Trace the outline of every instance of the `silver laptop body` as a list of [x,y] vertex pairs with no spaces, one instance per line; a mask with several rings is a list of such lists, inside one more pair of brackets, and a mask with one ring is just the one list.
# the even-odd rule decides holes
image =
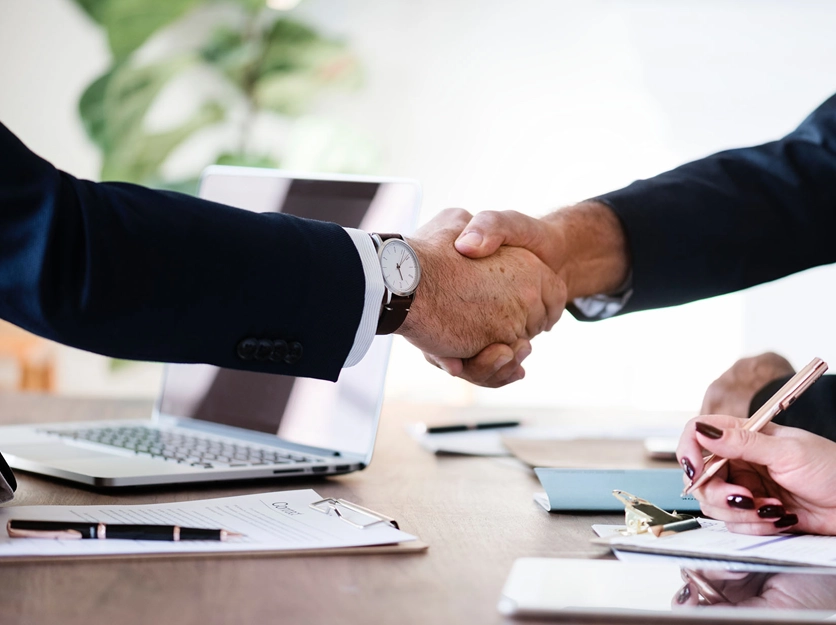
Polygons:
[[[110,487],[337,474],[363,469],[371,460],[381,407],[392,337],[377,337],[361,363],[343,370],[337,383],[317,380],[224,369],[208,365],[167,364],[152,418],[144,421],[98,421],[0,427],[0,446],[11,467],[95,486]],[[204,171],[200,187],[200,197],[258,212],[281,211],[370,231],[409,232],[414,227],[421,202],[420,186],[413,180],[357,176],[297,174],[275,170],[214,166]]]

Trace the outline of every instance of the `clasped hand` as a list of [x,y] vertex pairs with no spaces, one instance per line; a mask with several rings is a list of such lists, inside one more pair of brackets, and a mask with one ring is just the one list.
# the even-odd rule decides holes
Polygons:
[[462,362],[479,355],[479,362],[493,373],[509,366],[516,370],[518,366],[514,359],[525,357],[530,350],[529,339],[553,326],[560,317],[566,303],[566,286],[556,274],[531,252],[519,247],[504,247],[484,258],[472,259],[461,255],[453,244],[473,216],[461,209],[446,209],[407,240],[415,250],[422,265],[422,278],[409,314],[398,332],[423,351],[430,361],[445,368],[452,362]]

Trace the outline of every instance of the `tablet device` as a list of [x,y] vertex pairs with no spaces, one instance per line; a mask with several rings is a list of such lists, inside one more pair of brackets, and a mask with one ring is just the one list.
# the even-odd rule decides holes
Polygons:
[[497,609],[506,616],[525,618],[546,618],[558,620],[589,620],[632,623],[688,623],[745,622],[798,623],[819,622],[836,618],[836,569],[824,569],[747,566],[704,568],[706,561],[697,561],[693,569],[669,563],[652,564],[623,562],[615,560],[590,560],[539,558],[522,558],[515,561],[502,593]]

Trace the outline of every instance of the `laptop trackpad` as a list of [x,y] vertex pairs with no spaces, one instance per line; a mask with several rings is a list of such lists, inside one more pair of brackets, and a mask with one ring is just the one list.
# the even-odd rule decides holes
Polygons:
[[12,460],[12,464],[27,470],[38,470],[34,467],[23,466],[14,462],[15,458],[23,461],[42,464],[62,470],[101,477],[123,477],[149,475],[195,473],[195,467],[165,462],[131,454],[111,454],[80,446],[67,445],[57,442],[38,445],[12,445],[3,448],[3,452]]
[[5,445],[1,448],[4,454],[24,459],[38,461],[46,461],[70,459],[115,457],[114,456],[92,449],[80,446],[67,445],[60,442],[35,444]]

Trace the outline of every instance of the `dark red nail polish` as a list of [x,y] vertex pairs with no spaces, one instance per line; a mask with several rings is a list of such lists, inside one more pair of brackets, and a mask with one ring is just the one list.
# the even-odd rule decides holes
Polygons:
[[695,470],[691,462],[688,458],[684,458],[681,460],[681,464],[686,475],[689,479],[693,481],[695,474]]
[[755,507],[754,500],[749,497],[741,495],[729,495],[726,500],[728,505],[733,508],[745,510],[753,510]]
[[779,505],[765,505],[758,509],[757,513],[760,518],[779,518],[784,517],[785,513],[783,506]]
[[705,423],[697,422],[695,426],[696,430],[701,434],[707,437],[715,440],[721,438],[723,435],[723,431],[720,429]]
[[787,514],[774,523],[776,528],[784,528],[789,527],[795,525],[799,522],[798,516],[795,514]]
[[691,593],[689,584],[685,584],[679,592],[676,598],[677,604],[683,604],[687,602],[690,597]]

